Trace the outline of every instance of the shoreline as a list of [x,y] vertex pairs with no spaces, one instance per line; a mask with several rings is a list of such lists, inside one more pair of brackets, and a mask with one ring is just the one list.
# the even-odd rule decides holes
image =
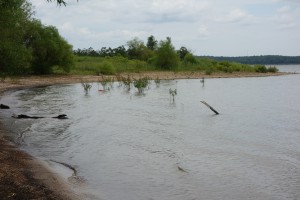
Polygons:
[[[0,94],[8,90],[13,89],[21,89],[33,87],[60,84],[64,84],[79,83],[83,81],[88,82],[96,82],[100,80],[104,77],[117,77],[114,75],[99,75],[101,76],[93,75],[47,75],[43,76],[27,76],[4,80],[0,85]],[[208,75],[203,72],[144,72],[140,73],[123,73],[117,74],[125,77],[129,76],[133,78],[145,77],[146,76],[152,79],[170,80],[179,79],[198,79],[203,78],[207,79],[220,78],[236,78],[257,77],[261,77],[278,76],[294,74],[296,73],[284,72],[271,73],[245,72],[223,73],[215,73]]]
[[[7,199],[68,199],[73,200],[80,199],[71,188],[66,181],[65,181],[48,166],[41,161],[33,157],[27,153],[19,149],[16,144],[13,143],[6,138],[7,134],[7,130],[3,130],[3,127],[0,127],[0,160],[1,164],[0,173],[0,196]],[[79,83],[83,81],[88,82],[96,82],[102,79],[102,76],[94,76],[88,75],[84,76],[80,75],[58,75],[54,76],[36,76],[22,77],[15,79],[7,79],[4,83],[0,83],[0,95],[2,95],[8,91],[48,85],[63,84]],[[207,75],[203,72],[148,72],[144,73],[125,73],[120,75],[127,77],[128,76],[135,78],[147,76],[151,79],[161,79],[165,80],[182,79],[218,78],[233,78],[256,77],[277,76],[293,74],[284,72],[270,73],[215,73],[211,75]]]

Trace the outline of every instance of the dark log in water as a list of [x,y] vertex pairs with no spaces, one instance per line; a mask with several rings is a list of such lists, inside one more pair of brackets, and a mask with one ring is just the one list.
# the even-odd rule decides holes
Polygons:
[[[13,118],[22,119],[35,119],[44,118],[46,117],[35,116],[31,116],[22,114],[18,115],[13,114],[12,116]],[[55,117],[51,117],[53,118],[62,119],[68,119],[67,115],[66,114],[62,114]]]
[[212,110],[216,115],[220,114],[212,107],[207,103],[204,101],[199,101],[202,103]]
[[62,114],[55,117],[51,117],[53,118],[62,119],[68,119],[68,118],[66,114]]
[[6,105],[2,104],[0,104],[0,109],[10,109],[10,107]]
[[24,119],[29,119],[27,118],[35,119],[44,118],[44,117],[30,116],[22,114],[18,115],[12,115],[13,118]]

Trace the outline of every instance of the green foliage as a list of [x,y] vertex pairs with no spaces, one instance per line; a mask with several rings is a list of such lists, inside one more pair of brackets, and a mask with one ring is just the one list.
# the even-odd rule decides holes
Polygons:
[[265,73],[269,72],[268,71],[266,67],[267,66],[261,65],[255,65],[254,67],[256,72]]
[[32,13],[33,13],[31,4],[24,0],[14,0],[8,1],[0,0],[0,48],[0,71],[10,74],[26,74],[34,72],[34,73],[43,74],[52,73],[52,66],[60,66],[65,72],[69,72],[74,63],[72,51],[72,46],[67,43],[59,34],[55,27],[42,25],[38,20],[32,19]]
[[267,70],[268,72],[275,73],[279,71],[278,68],[277,69],[274,65],[273,67],[268,67]]
[[122,81],[123,84],[125,88],[129,91],[130,91],[132,82],[132,80],[130,76],[127,76],[127,78],[125,77],[121,77]]
[[52,26],[45,26],[41,24],[38,20],[33,20],[28,34],[28,45],[32,50],[33,61],[32,64],[32,71],[37,74],[47,74],[52,73],[52,68],[56,65],[61,67],[64,71],[69,72],[74,63],[73,61],[72,46],[67,43],[59,34],[56,28]]
[[223,61],[225,60],[229,62],[236,62],[246,64],[252,64],[250,65],[257,64],[269,65],[272,64],[300,64],[300,56],[290,56],[272,55],[263,55],[259,56],[252,56],[232,57],[220,57],[206,56],[202,56],[198,58],[204,58],[202,57],[213,59],[217,61]]
[[105,90],[111,90],[109,89],[113,87],[114,78],[112,77],[105,77],[103,76],[101,80],[99,78],[98,83],[100,83],[102,85],[103,89],[103,90],[107,91]]
[[129,58],[132,59],[137,59],[141,58],[143,50],[145,46],[142,40],[141,40],[137,37],[136,37],[131,40],[127,42],[128,50],[127,50]]
[[166,70],[176,70],[178,66],[179,62],[179,58],[177,53],[174,47],[171,42],[171,38],[168,37],[165,41],[160,41],[156,54],[155,64],[159,69]]
[[189,53],[187,53],[184,58],[183,60],[185,64],[196,64],[197,63],[197,59],[195,58],[193,54]]
[[103,73],[104,74],[101,70],[102,63],[107,63],[106,65],[114,66],[113,67],[113,73],[107,73],[109,74],[113,74],[125,72],[137,72],[153,70],[156,68],[147,62],[139,60],[132,60],[121,56],[109,57],[95,57],[79,56],[75,56],[75,67],[71,72],[71,73],[76,74],[99,74],[99,72]]
[[207,75],[211,75],[213,73],[213,69],[211,68],[207,68],[205,71],[206,76]]
[[81,84],[84,90],[86,95],[88,94],[92,86],[92,84],[82,81]]
[[149,77],[142,77],[144,78],[134,79],[133,82],[134,87],[138,89],[138,93],[140,93],[140,94],[144,92],[145,88],[149,85],[149,79],[150,81]]
[[112,63],[106,61],[102,62],[98,67],[98,71],[99,69],[98,73],[106,75],[114,75],[116,74],[116,70],[114,66],[113,67]]
[[177,52],[179,56],[180,60],[184,60],[185,56],[190,53],[186,47],[181,47]]
[[146,45],[148,49],[154,51],[157,47],[158,42],[157,41],[153,35],[152,35],[148,37],[147,41],[147,45]]
[[30,20],[31,14],[31,5],[24,0],[12,0],[8,1],[0,0],[0,63],[0,71],[11,74],[19,74],[27,72],[30,65],[31,60],[30,49],[27,49],[24,43],[23,38],[27,21]]

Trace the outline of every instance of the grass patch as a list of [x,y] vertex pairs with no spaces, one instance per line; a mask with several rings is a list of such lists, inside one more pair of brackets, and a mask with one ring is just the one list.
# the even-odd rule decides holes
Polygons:
[[[75,56],[75,65],[70,73],[72,74],[89,75],[114,75],[125,72],[132,73],[138,73],[150,71],[165,71],[155,66],[155,62],[151,62],[151,60],[145,61],[130,59],[121,56],[109,57],[99,57],[79,56]],[[186,60],[180,61],[177,67],[170,71],[183,72],[188,71],[199,72],[203,72],[208,75],[214,73],[223,72],[227,73],[242,72],[255,72],[259,73],[274,72],[274,73],[279,71],[276,67],[267,67],[263,65],[257,65],[253,66],[251,65],[234,62],[223,61],[219,62],[208,58],[196,58],[196,60]]]

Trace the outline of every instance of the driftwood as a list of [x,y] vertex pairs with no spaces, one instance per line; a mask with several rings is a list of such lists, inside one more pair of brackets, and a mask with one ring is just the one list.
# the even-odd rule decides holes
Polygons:
[[0,109],[10,109],[10,107],[6,105],[2,104],[0,104]]
[[66,114],[62,114],[55,117],[51,117],[53,118],[62,119],[68,119],[68,118]]
[[212,110],[216,115],[220,114],[212,107],[207,103],[204,101],[199,101],[202,103]]
[[[12,115],[13,118],[22,119],[37,119],[44,118],[46,117],[34,116],[30,116],[22,114],[18,115],[14,115],[16,114]],[[53,118],[62,119],[68,119],[67,115],[63,114],[59,115],[55,117],[51,117]]]
[[18,115],[12,115],[13,118],[24,119],[29,119],[27,118],[35,119],[44,118],[44,117],[30,116],[22,114]]

